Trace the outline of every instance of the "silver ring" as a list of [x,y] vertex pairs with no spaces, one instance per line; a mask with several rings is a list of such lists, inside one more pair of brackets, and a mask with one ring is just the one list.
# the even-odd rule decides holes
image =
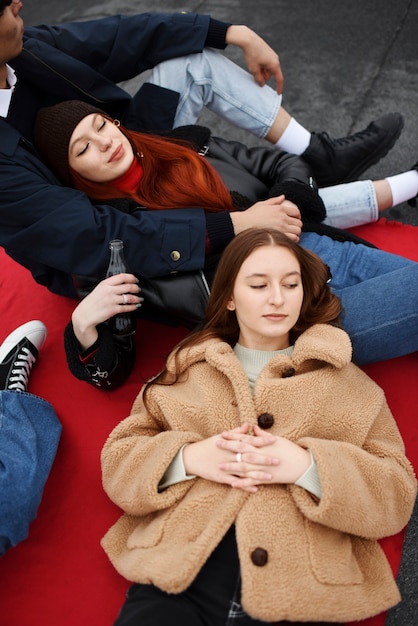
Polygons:
[[124,293],[123,295],[122,293],[123,300],[122,305],[126,305],[128,303],[127,299],[127,295]]
[[241,463],[242,461],[242,454],[241,452],[237,452],[235,456],[236,456],[236,461],[237,463]]

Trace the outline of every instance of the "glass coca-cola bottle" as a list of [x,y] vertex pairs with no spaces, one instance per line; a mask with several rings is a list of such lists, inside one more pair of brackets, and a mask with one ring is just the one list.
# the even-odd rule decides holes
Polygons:
[[[109,242],[110,254],[110,262],[106,274],[106,278],[115,275],[128,272],[125,261],[123,249],[124,245],[122,240],[114,239]],[[122,312],[109,319],[108,324],[110,329],[114,335],[123,336],[134,334],[136,327],[136,317],[134,312]]]

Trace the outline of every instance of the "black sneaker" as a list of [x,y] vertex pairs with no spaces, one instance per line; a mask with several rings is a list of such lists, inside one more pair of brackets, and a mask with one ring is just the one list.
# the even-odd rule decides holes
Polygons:
[[0,390],[26,391],[29,376],[32,368],[38,356],[39,350],[42,346],[47,336],[47,330],[45,326],[41,321],[34,320],[22,325],[14,330],[4,341],[0,347]]
[[404,124],[402,116],[398,113],[390,113],[369,124],[366,129],[344,138],[334,139],[324,132],[320,133],[312,133],[310,144],[301,156],[311,165],[317,183],[321,187],[357,180],[360,175],[370,167],[378,162],[393,146],[400,135]]

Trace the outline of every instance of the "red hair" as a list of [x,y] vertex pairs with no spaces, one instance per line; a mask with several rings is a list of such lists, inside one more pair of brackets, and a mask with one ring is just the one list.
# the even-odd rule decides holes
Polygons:
[[210,212],[229,210],[233,209],[230,193],[214,168],[186,142],[164,137],[130,131],[121,126],[120,130],[129,139],[135,153],[143,155],[141,162],[143,169],[143,176],[136,190],[130,191],[123,191],[109,183],[99,183],[88,180],[70,168],[72,181],[75,188],[86,193],[91,199],[104,201],[119,197],[129,197],[148,209],[167,209],[201,207]]

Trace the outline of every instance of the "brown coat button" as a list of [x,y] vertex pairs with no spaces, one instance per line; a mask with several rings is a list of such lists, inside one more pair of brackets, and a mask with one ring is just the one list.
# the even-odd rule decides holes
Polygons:
[[258,416],[258,423],[259,427],[263,429],[267,429],[272,427],[274,423],[274,417],[269,413],[264,413]]
[[268,559],[268,554],[266,550],[262,548],[255,548],[251,554],[251,559],[254,565],[259,566],[263,566],[267,563]]
[[282,378],[285,378],[294,376],[296,371],[295,372],[295,368],[291,367],[290,367],[282,371]]

